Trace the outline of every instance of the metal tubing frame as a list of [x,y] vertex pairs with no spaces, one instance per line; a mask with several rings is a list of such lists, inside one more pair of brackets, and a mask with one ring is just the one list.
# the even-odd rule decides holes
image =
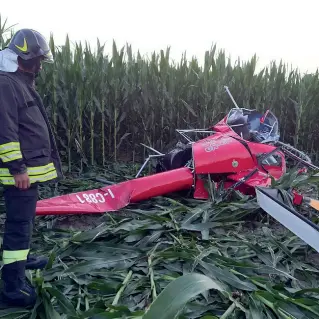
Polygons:
[[[286,144],[280,141],[265,141],[264,144],[274,144],[274,146],[277,144],[281,145],[276,149],[280,149],[288,157],[292,159],[296,160],[305,165],[309,168],[311,168],[315,170],[319,170],[319,167],[313,165],[310,158],[303,152],[295,148],[288,144]],[[191,144],[196,142],[190,138],[186,133],[201,133],[213,135],[215,131],[207,129],[176,129],[176,132],[180,134],[184,138]],[[135,177],[137,178],[141,173],[147,164],[151,159],[166,156],[164,154],[151,147],[141,143],[144,147],[154,152],[157,155],[150,155],[145,161]],[[240,109],[235,100],[230,92],[228,87],[224,86],[225,90],[228,94],[235,106],[235,109]],[[189,167],[193,166],[194,170],[193,157],[184,167]],[[297,153],[298,154],[294,154],[293,151]],[[229,114],[231,110],[227,113]],[[272,128],[273,129],[275,123]],[[278,125],[278,119],[277,122]]]

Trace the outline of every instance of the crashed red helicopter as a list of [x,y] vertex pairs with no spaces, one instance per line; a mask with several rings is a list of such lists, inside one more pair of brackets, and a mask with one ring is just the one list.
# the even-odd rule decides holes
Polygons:
[[[260,206],[264,210],[318,251],[319,251],[319,227],[301,215],[283,200],[276,189],[270,189],[271,177],[277,180],[284,176],[289,160],[301,164],[300,172],[309,169],[319,170],[317,166],[313,165],[307,155],[289,145],[280,142],[279,126],[277,117],[268,109],[263,115],[256,110],[239,108],[227,87],[224,87],[235,105],[222,120],[209,129],[181,130],[176,131],[188,142],[178,146],[166,154],[145,146],[156,154],[149,156],[134,179],[117,184],[97,189],[69,194],[38,201],[37,208],[37,215],[53,215],[99,213],[115,211],[134,203],[154,197],[179,191],[192,189],[194,198],[199,199],[207,199],[209,195],[204,185],[204,177],[208,175],[215,184],[223,183],[223,188],[229,191],[237,190],[244,194],[256,196]],[[157,163],[154,175],[139,177],[148,162],[154,159]],[[300,205],[305,199],[297,193],[293,193],[293,204]],[[194,141],[190,137],[190,133],[205,134],[204,138]]]

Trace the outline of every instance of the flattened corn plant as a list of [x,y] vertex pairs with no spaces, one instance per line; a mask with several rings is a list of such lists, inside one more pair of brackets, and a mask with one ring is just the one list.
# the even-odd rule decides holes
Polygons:
[[[319,282],[318,255],[297,237],[270,219],[259,209],[255,199],[246,197],[232,202],[220,202],[217,195],[211,202],[171,197],[157,198],[114,213],[96,216],[97,226],[81,232],[51,217],[38,217],[36,233],[32,243],[33,250],[50,256],[50,262],[44,271],[26,272],[37,288],[39,298],[36,306],[33,310],[7,309],[0,311],[0,318],[66,319],[85,318],[99,319],[103,318],[160,319],[214,319],[218,318],[249,319],[282,319],[319,318]],[[93,180],[96,176],[91,175],[81,179],[64,181],[59,188],[60,193],[101,186]],[[292,179],[296,187],[309,187],[310,182],[318,184],[318,178],[306,179],[287,174],[276,187],[285,189]],[[104,178],[118,180],[116,173],[108,177],[104,171]],[[42,197],[52,196],[46,189],[42,189]],[[130,171],[122,165],[118,170],[125,174]],[[76,217],[68,221],[73,225]],[[315,215],[313,221],[319,220]]]

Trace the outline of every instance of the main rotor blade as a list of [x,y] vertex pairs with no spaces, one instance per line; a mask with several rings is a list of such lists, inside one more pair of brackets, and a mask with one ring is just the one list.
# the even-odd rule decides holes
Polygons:
[[269,193],[273,194],[278,190],[256,187],[256,192],[257,200],[261,208],[270,215],[313,248],[319,253],[319,227],[293,209],[277,198]]

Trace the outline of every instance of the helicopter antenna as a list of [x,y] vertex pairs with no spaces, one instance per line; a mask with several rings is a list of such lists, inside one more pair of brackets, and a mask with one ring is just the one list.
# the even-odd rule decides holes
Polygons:
[[240,108],[239,107],[233,97],[229,90],[228,86],[224,86],[225,89],[228,94],[236,107],[236,108]]

